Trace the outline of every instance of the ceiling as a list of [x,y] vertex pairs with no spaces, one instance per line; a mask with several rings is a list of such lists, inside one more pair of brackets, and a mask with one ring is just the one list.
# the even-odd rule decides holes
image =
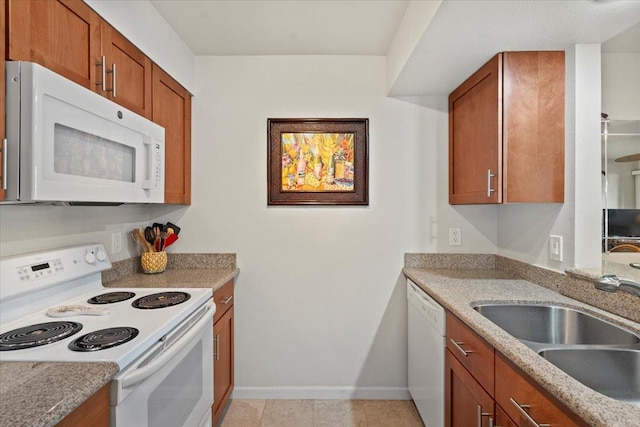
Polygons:
[[[393,96],[408,95],[447,94],[497,52],[512,50],[564,50],[577,43],[601,43],[640,23],[640,0],[444,0],[416,45],[389,92]],[[151,0],[152,4],[196,55],[386,55],[405,14],[409,2],[404,0]],[[638,29],[605,47],[612,52],[631,49],[640,38]]]
[[264,0],[151,0],[152,4],[196,55],[368,55],[385,56],[399,26],[409,2],[405,0],[286,0],[282,1]]

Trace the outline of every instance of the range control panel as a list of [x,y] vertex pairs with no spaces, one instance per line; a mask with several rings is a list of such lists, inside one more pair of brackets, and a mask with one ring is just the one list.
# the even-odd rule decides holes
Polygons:
[[19,295],[28,292],[49,287],[103,271],[111,267],[103,244],[99,243],[90,244],[10,257],[0,258],[0,299],[5,300]]

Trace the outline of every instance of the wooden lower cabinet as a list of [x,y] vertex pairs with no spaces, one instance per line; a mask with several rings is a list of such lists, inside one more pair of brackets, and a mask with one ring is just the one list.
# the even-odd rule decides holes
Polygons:
[[214,348],[214,401],[212,409],[213,426],[217,426],[220,421],[226,405],[230,397],[234,387],[234,318],[233,295],[233,281],[229,281],[222,287],[215,292],[213,296],[216,304],[216,311],[213,328],[214,340],[213,344]]
[[531,425],[535,422],[542,425],[547,424],[551,426],[582,426],[586,425],[571,413],[554,402],[552,397],[542,390],[502,356],[498,354],[495,361],[496,383],[496,392],[495,397],[496,401],[505,411],[507,415],[519,425],[526,426]]
[[495,406],[496,412],[496,416],[495,427],[519,427],[506,413],[497,403]]
[[104,427],[109,427],[110,423],[110,411],[109,388],[109,383],[107,383],[55,426],[60,427],[76,427],[81,426]]
[[[452,427],[528,427],[537,424],[561,427],[586,426],[585,423],[499,353],[466,325],[447,311],[447,343],[456,341],[462,349],[447,345],[445,353],[445,427]],[[489,346],[492,351],[488,351],[484,346]],[[488,380],[487,375],[493,377]]]
[[493,399],[479,384],[449,350],[445,351],[445,386],[446,390],[445,399],[445,425],[449,427],[492,426],[495,418],[494,411],[494,403]]

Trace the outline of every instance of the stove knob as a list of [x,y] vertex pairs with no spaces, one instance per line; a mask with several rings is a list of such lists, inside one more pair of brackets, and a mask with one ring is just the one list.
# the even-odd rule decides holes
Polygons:
[[101,262],[106,260],[106,255],[103,250],[98,250],[96,254],[96,257],[98,261],[102,261]]
[[96,262],[96,258],[93,252],[89,252],[87,253],[86,253],[84,258],[87,263],[89,264],[93,264]]

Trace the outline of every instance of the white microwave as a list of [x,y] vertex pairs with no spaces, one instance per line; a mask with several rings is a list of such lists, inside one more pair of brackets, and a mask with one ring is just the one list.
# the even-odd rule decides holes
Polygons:
[[6,201],[12,203],[55,202],[85,204],[164,203],[164,178],[165,133],[164,128],[65,78],[35,63],[6,61],[7,94],[6,98],[7,138],[4,152]]

